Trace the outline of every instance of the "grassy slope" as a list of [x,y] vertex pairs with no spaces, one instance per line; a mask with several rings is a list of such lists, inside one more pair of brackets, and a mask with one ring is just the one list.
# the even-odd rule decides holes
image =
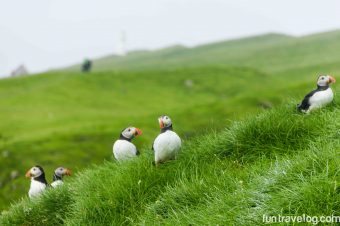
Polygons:
[[121,224],[160,225],[217,224],[258,225],[262,223],[262,214],[301,215],[305,213],[312,215],[340,215],[340,210],[338,182],[340,178],[338,167],[340,163],[338,156],[340,148],[338,140],[339,112],[337,103],[310,116],[298,115],[290,104],[232,124],[229,129],[208,135],[186,142],[179,159],[156,168],[151,164],[152,160],[150,149],[146,149],[140,158],[126,163],[107,162],[82,173],[62,188],[47,192],[43,197],[32,202],[26,199],[13,206],[10,211],[3,214],[0,222],[4,225],[50,225],[62,223],[69,225],[117,225]]
[[[0,163],[4,169],[0,172],[2,186],[0,196],[0,201],[4,207],[9,201],[26,194],[29,181],[23,179],[24,172],[31,166],[38,163],[46,167],[50,179],[52,170],[59,165],[71,166],[76,171],[93,163],[99,163],[106,159],[111,159],[112,153],[112,144],[122,129],[129,125],[139,126],[145,134],[134,141],[139,146],[145,146],[149,147],[158,132],[157,117],[165,113],[171,115],[175,121],[175,127],[182,137],[187,138],[211,129],[223,128],[229,119],[236,118],[248,112],[256,111],[260,102],[267,101],[276,104],[282,97],[278,95],[273,96],[261,89],[265,85],[270,85],[271,78],[252,69],[224,67],[208,67],[206,68],[180,69],[172,71],[114,72],[98,72],[87,75],[57,72],[25,78],[4,80],[0,82],[0,109],[2,113],[0,117],[0,151],[8,150],[10,154],[6,157],[0,156]],[[9,178],[12,170],[18,170],[21,177],[13,182]],[[193,87],[187,87],[184,82],[189,79],[194,83]],[[268,77],[267,81],[262,81],[262,77]],[[259,93],[257,97],[252,96],[254,92]],[[237,92],[238,86],[243,92]],[[248,83],[253,85],[247,88]]]
[[[285,36],[272,35],[204,46],[189,50],[179,47],[153,53],[137,53],[133,62],[131,56],[115,61],[108,60],[101,65],[102,70],[85,76],[69,72],[55,72],[29,78],[3,80],[0,84],[1,127],[0,150],[10,150],[9,158],[0,157],[0,162],[5,170],[0,173],[3,186],[0,193],[3,204],[26,193],[28,182],[21,178],[9,183],[9,172],[16,168],[20,173],[38,161],[50,171],[60,163],[82,169],[92,163],[101,163],[103,159],[110,160],[113,139],[124,126],[132,124],[144,128],[144,135],[134,142],[145,148],[141,160],[123,166],[108,162],[85,172],[71,183],[79,187],[71,191],[77,198],[71,199],[69,195],[60,191],[48,193],[46,199],[27,204],[27,199],[18,204],[2,217],[2,224],[9,221],[28,222],[36,218],[33,222],[42,224],[49,214],[53,222],[62,220],[66,218],[58,209],[59,205],[72,204],[70,208],[75,212],[82,210],[89,214],[84,217],[72,213],[66,220],[69,224],[83,222],[93,215],[107,214],[116,221],[149,222],[159,218],[170,224],[176,221],[188,223],[192,216],[205,222],[219,222],[229,220],[241,221],[240,213],[255,209],[238,209],[251,200],[258,201],[253,195],[263,196],[261,179],[270,180],[275,169],[273,164],[283,168],[291,161],[297,161],[306,155],[313,154],[310,149],[302,150],[296,147],[286,155],[278,154],[276,150],[286,149],[274,142],[272,148],[264,147],[266,154],[260,149],[254,152],[250,143],[249,153],[244,150],[234,158],[225,157],[210,155],[228,141],[229,132],[219,136],[212,134],[195,141],[187,141],[193,135],[224,127],[230,119],[236,119],[248,112],[258,111],[259,102],[270,101],[275,105],[294,96],[301,96],[313,86],[314,75],[321,72],[340,73],[340,67],[336,64],[339,44],[335,41],[340,32],[335,32],[296,39]],[[150,166],[151,152],[147,149],[157,133],[155,117],[166,112],[174,118],[177,132],[186,139],[187,149],[179,163],[170,163],[159,171]],[[314,158],[320,158],[321,166],[327,159],[320,156],[335,157],[337,153],[333,142],[328,148]],[[128,191],[117,185],[130,187],[130,183],[136,183],[135,177],[148,178],[144,188],[139,190],[132,186]],[[288,196],[283,192],[275,195],[277,206],[268,206],[262,211],[277,211],[276,207],[284,206],[282,199]],[[300,171],[294,171],[290,182],[281,178],[283,184],[297,185],[296,176]],[[230,194],[240,195],[240,204],[230,210],[230,205],[236,201]],[[195,85],[190,89],[184,85],[186,79],[192,79]],[[236,192],[239,180],[249,187]],[[93,200],[83,196],[94,190],[96,194]],[[232,67],[227,65],[247,65],[258,69]],[[213,211],[220,211],[219,218],[208,219],[214,216]],[[49,212],[55,209],[61,218],[53,218],[54,214]],[[90,181],[99,174],[102,184],[95,180]],[[155,191],[164,191],[164,196],[159,196]],[[24,210],[24,218],[16,216]],[[206,160],[212,160],[213,164],[204,164]],[[130,197],[134,197],[136,190],[138,197],[130,201]],[[111,214],[106,208],[116,208]],[[21,166],[16,163],[21,162],[25,155],[25,160]],[[138,174],[129,179],[131,172]],[[132,214],[127,206],[133,206]],[[92,188],[86,193],[83,188]],[[55,201],[56,192],[60,201]],[[32,212],[27,208],[33,204]],[[297,125],[304,126],[305,120]],[[268,127],[275,130],[275,124]],[[315,147],[322,142],[314,142]],[[328,174],[324,181],[329,182]],[[106,71],[114,69],[124,71]],[[202,164],[202,171],[197,169]],[[207,190],[207,195],[200,196]],[[93,220],[104,220],[94,217]],[[290,114],[293,110],[286,109]],[[286,117],[281,114],[276,117]],[[286,142],[291,142],[288,136]]]

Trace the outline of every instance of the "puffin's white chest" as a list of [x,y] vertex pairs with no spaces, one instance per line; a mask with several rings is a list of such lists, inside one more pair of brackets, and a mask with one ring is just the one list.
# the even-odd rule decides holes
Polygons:
[[63,185],[63,181],[61,180],[55,180],[57,181],[53,181],[51,184],[52,187],[55,188],[58,186]]
[[332,102],[333,98],[333,92],[331,88],[328,88],[328,89],[314,93],[314,95],[310,97],[309,103],[311,108],[319,108],[324,106]]
[[175,159],[175,158],[181,147],[181,140],[179,136],[174,132],[170,130],[166,131],[166,132],[162,133],[155,139],[153,147],[154,148],[155,156],[155,162],[157,163],[166,161],[171,159]]
[[136,146],[132,143],[128,141],[124,140],[118,140],[114,143],[113,148],[114,157],[118,160],[123,160],[128,159],[137,155],[137,151]]
[[43,192],[46,188],[46,184],[40,182],[35,180],[32,177],[31,182],[31,183],[28,195],[29,195],[30,198],[38,196],[39,194]]

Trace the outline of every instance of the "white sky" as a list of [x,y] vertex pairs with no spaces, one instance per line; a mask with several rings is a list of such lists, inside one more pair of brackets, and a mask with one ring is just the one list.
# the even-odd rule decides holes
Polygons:
[[127,50],[142,49],[153,49],[176,44],[191,46],[204,43],[269,32],[277,32],[295,35],[300,35],[340,28],[340,1],[336,0],[0,0],[0,77],[9,74],[11,70],[21,64],[25,64],[31,72],[36,72],[80,62],[86,57],[93,58],[115,53],[117,52],[121,31],[125,30],[127,37]]

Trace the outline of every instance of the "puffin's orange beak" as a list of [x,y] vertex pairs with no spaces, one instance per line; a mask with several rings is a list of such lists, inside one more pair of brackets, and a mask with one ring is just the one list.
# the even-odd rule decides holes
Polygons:
[[136,137],[142,134],[142,130],[138,129],[140,128],[135,128],[135,135]]
[[28,170],[25,175],[26,178],[31,178],[32,176],[30,170]]
[[163,129],[165,125],[164,124],[162,119],[160,117],[159,122],[160,128]]
[[329,81],[328,82],[329,84],[337,82],[336,81],[336,80],[333,76],[329,76]]
[[72,173],[70,169],[66,169],[65,172],[66,177],[67,176],[71,176]]

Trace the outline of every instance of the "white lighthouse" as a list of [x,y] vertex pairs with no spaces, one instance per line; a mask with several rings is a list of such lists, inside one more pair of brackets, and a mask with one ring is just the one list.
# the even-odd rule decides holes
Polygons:
[[126,34],[124,30],[123,29],[120,33],[120,36],[119,41],[117,54],[120,56],[125,56],[126,54],[126,43],[127,39]]

